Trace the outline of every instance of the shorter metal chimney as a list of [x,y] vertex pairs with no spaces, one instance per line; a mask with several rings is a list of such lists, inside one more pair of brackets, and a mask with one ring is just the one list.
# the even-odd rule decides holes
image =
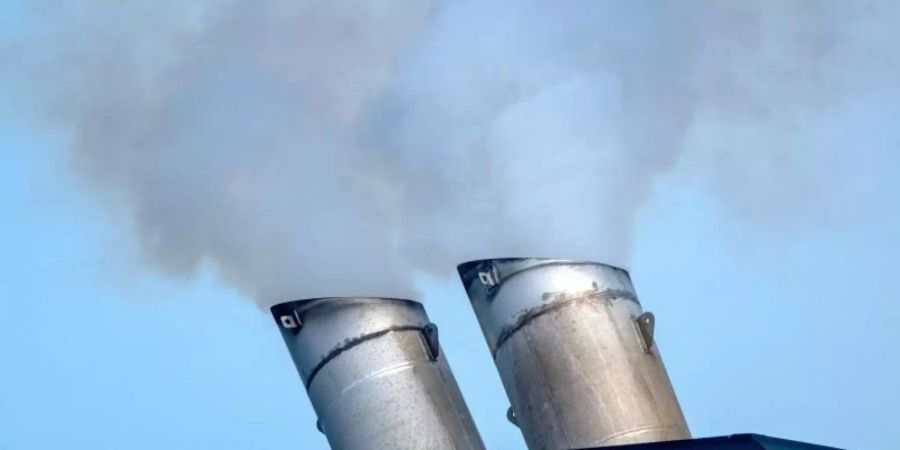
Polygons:
[[605,264],[546,259],[515,258],[471,261],[460,265],[458,269],[500,374],[511,405],[507,417],[521,429],[529,449],[570,449],[690,438],[689,430],[664,367],[653,336],[654,315],[642,311],[627,271]]
[[388,449],[400,448],[484,450],[483,444],[438,342],[437,328],[429,321],[421,304],[410,300],[353,297],[349,298],[321,298],[295,301],[274,305],[271,310],[302,379],[319,420],[317,426],[325,434],[333,450]]

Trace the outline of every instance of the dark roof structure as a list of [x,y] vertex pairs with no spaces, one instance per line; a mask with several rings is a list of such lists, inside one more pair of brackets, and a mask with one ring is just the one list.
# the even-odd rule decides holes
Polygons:
[[613,449],[618,450],[842,450],[836,448],[770,437],[757,434],[737,434],[733,435],[686,440],[627,445],[610,447],[602,447],[603,450]]

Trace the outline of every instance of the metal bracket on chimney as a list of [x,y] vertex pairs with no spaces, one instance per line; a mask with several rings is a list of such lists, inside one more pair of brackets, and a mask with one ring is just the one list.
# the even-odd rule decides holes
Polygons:
[[644,351],[650,353],[654,340],[655,316],[650,312],[645,312],[636,318],[635,322],[640,335]]
[[428,323],[421,330],[429,350],[432,362],[438,360],[440,353],[440,348],[438,336],[438,327],[433,323]]
[[518,421],[512,406],[511,406],[507,409],[506,416],[506,417],[509,422],[517,427],[519,427]]
[[297,334],[303,326],[303,322],[301,317],[298,311],[294,310],[293,314],[280,316],[279,320],[282,327],[292,330],[294,334]]

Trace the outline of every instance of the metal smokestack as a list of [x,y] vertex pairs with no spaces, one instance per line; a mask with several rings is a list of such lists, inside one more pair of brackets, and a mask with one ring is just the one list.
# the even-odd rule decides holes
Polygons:
[[302,379],[319,420],[318,427],[325,434],[332,449],[375,449],[404,448],[484,450],[483,444],[438,342],[437,328],[430,323],[421,304],[408,299],[355,298],[323,298],[294,301],[275,305],[271,310]]
[[565,449],[682,439],[690,439],[690,433],[653,339],[654,316],[642,311],[627,270],[605,264],[546,259],[515,258],[471,261],[460,265],[458,269],[512,405],[507,415],[521,430],[530,449]]

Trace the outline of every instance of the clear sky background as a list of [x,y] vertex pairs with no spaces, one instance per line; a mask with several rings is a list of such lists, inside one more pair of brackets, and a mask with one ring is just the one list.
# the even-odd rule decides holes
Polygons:
[[[8,99],[10,86],[0,85],[0,450],[85,449],[325,449],[328,443],[315,429],[315,417],[273,322],[267,313],[223,284],[209,266],[198,277],[167,278],[142,265],[126,217],[100,204],[71,171],[65,136],[54,135],[21,116]],[[649,201],[641,208],[630,270],[645,309],[657,315],[657,341],[694,436],[752,432],[860,450],[893,450],[900,447],[897,407],[900,400],[900,304],[897,293],[900,216],[900,151],[892,130],[897,129],[900,97],[890,91],[847,105],[830,121],[832,144],[860,157],[833,177],[854,187],[851,193],[814,199],[837,212],[826,216],[810,215],[803,227],[751,227],[734,216],[690,167],[676,167],[656,184]],[[442,344],[484,440],[490,449],[524,449],[518,430],[505,420],[506,398],[464,292],[456,279],[422,279],[418,281],[428,300],[427,311],[441,329]],[[816,162],[816,149],[796,149],[802,161]],[[0,12],[0,29],[12,23],[8,13]],[[784,176],[761,169],[759,178]],[[865,210],[846,206],[865,202]]]

